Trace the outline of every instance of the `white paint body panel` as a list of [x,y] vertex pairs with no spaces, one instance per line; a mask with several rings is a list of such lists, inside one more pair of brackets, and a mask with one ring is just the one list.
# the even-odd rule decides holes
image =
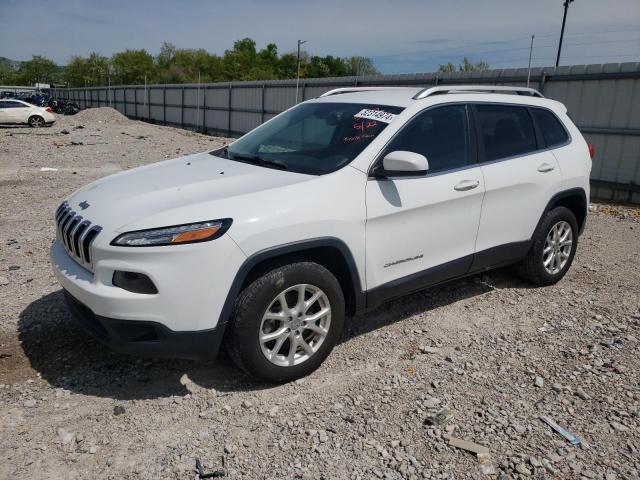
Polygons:
[[[481,166],[486,188],[476,246],[476,250],[480,251],[508,243],[524,241],[530,239],[548,202],[561,188],[562,179],[556,159],[552,152],[547,149],[531,154],[485,164]],[[538,168],[544,164],[553,169],[546,172],[539,172]]]
[[31,116],[37,115],[43,118],[46,123],[52,123],[56,121],[55,113],[47,112],[45,108],[39,107],[20,100],[6,98],[0,101],[15,102],[22,104],[23,108],[0,108],[0,123],[7,124],[26,124]]
[[[410,99],[419,89],[378,90],[343,94],[312,100],[319,102],[348,102],[406,107],[375,140],[347,166],[328,175],[316,176],[294,173],[231,161],[202,153],[149,165],[98,180],[73,193],[67,200],[72,208],[103,229],[92,245],[93,273],[78,265],[57,241],[50,250],[54,270],[62,286],[98,315],[112,318],[160,322],[175,332],[215,328],[234,278],[246,259],[264,250],[305,240],[331,237],[341,240],[351,252],[362,289],[371,289],[406,276],[498,245],[529,238],[546,204],[556,192],[577,186],[588,192],[588,176],[591,164],[584,140],[570,121],[567,125],[573,140],[571,144],[553,151],[545,150],[514,161],[504,161],[417,178],[378,180],[368,178],[369,169],[393,135],[417,113],[431,106],[445,103],[487,101],[551,107],[566,124],[563,105],[547,99],[490,94],[446,94],[418,100]],[[110,246],[111,241],[122,232],[212,220],[221,218],[233,218],[230,230],[214,241],[187,245],[137,248]],[[157,295],[135,294],[113,286],[111,280],[115,269],[146,273],[158,287]],[[477,188],[461,191],[452,188],[464,179],[479,183]],[[556,163],[553,171],[544,174],[535,170],[542,162]],[[385,268],[387,264],[416,256],[415,261],[401,262]],[[90,205],[85,211],[78,208],[83,201]]]
[[[480,216],[484,187],[480,168],[476,167],[455,172],[418,178],[400,178],[385,180],[370,179],[367,185],[367,288],[371,289],[399,278],[473,254]],[[478,181],[480,186],[468,191],[455,191],[454,186],[465,180]]]

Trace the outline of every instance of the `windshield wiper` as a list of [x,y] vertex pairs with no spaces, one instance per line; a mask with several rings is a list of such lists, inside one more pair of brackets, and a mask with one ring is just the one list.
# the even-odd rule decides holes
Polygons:
[[234,153],[227,150],[227,155],[230,159],[250,162],[258,165],[267,167],[276,168],[283,170],[289,170],[288,166],[284,163],[278,160],[266,159],[258,155],[253,155]]

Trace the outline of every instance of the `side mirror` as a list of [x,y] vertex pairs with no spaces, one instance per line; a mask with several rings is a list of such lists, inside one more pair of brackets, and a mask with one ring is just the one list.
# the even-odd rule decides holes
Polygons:
[[420,154],[407,151],[394,151],[389,153],[383,158],[382,165],[382,169],[377,169],[376,176],[425,176],[429,168],[427,158]]

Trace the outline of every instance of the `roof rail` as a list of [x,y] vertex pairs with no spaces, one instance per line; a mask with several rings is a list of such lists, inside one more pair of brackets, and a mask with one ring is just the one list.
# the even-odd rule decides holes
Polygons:
[[500,86],[466,85],[454,85],[450,86],[438,86],[425,88],[412,97],[415,100],[426,98],[433,95],[451,93],[455,92],[460,93],[472,93],[476,92],[493,93],[503,93],[511,92],[520,95],[528,95],[536,97],[545,98],[542,94],[535,89],[524,87]]
[[[376,91],[397,89],[402,87],[380,86],[378,87],[349,87],[339,88],[333,89],[322,94],[320,97],[324,97],[331,96],[339,94],[347,93],[351,93],[365,91]],[[408,89],[410,87],[403,87]]]

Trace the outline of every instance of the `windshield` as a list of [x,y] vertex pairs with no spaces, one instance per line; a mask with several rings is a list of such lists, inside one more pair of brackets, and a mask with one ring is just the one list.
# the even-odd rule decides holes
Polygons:
[[375,139],[403,108],[394,106],[388,106],[346,103],[318,103],[302,104],[282,114],[239,139],[228,147],[211,153],[234,160],[252,163],[270,168],[277,168],[301,173],[318,175],[332,172],[348,164],[368,145]]

